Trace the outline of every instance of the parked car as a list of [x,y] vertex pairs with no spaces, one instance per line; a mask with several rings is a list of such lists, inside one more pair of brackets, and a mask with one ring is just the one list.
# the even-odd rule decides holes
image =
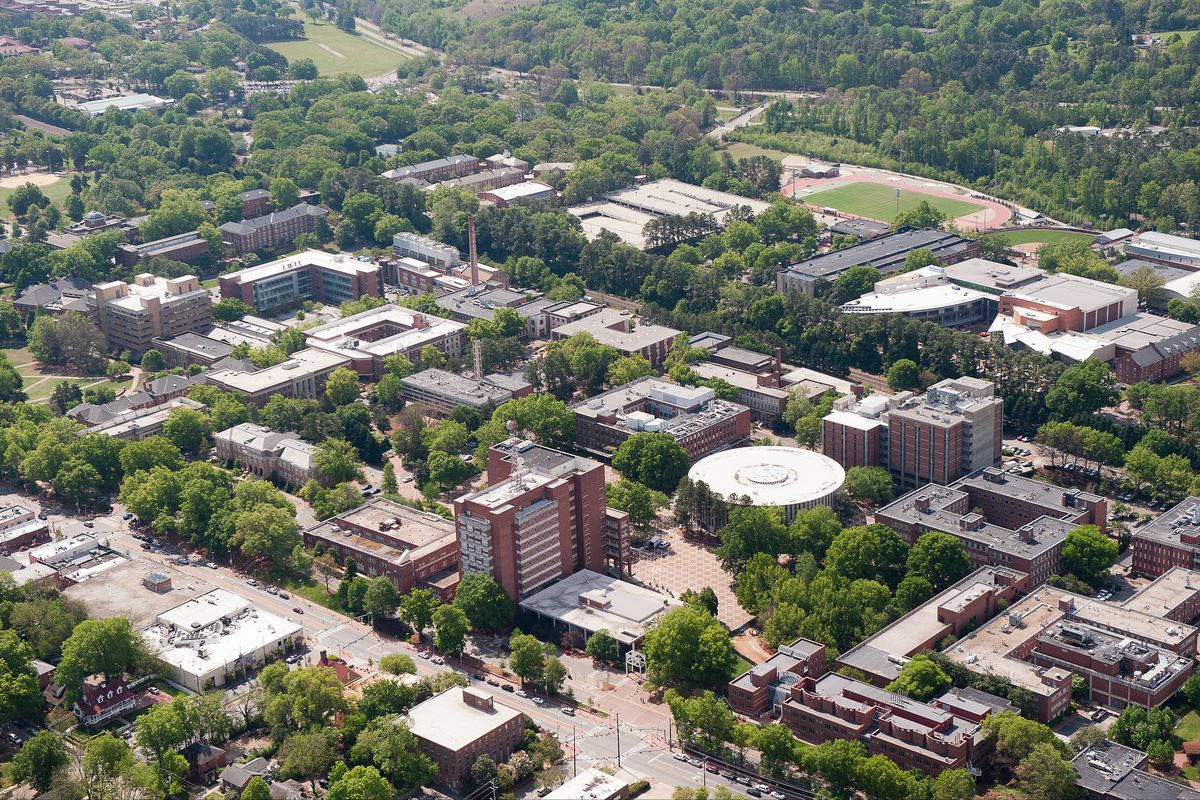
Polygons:
[[786,800],[786,796],[782,793],[777,790],[770,792],[769,796],[775,800]]
[[418,656],[419,658],[427,660],[431,658],[431,653],[427,651],[419,651]]
[[90,520],[88,520],[83,523],[84,527],[89,528],[89,529],[94,528],[94,522]]
[[292,611],[297,614],[303,615],[304,613],[303,609],[299,607],[293,607]]
[[257,580],[253,579],[249,579],[245,582],[250,586],[253,587],[257,587],[259,584]]
[[445,663],[444,659],[440,656],[434,656],[431,660],[433,664],[442,665]]
[[735,774],[730,770],[723,770],[720,774],[725,778],[729,780],[736,780]]
[[126,521],[132,519],[133,515],[133,514],[129,512],[125,512],[122,516],[122,519]]
[[46,512],[42,512],[37,515],[39,520],[43,520],[43,521],[48,519],[48,515]]
[[749,786],[750,784],[750,779],[743,775],[738,775],[734,778],[738,784]]
[[673,758],[678,761],[685,762],[688,760],[686,755],[682,753],[677,752],[673,754]]
[[576,716],[576,713],[574,709],[575,708],[567,707],[562,708],[562,714],[572,717]]
[[719,772],[717,765],[709,763],[705,765],[705,770],[713,774],[718,774]]
[[210,569],[217,569],[218,565],[214,562],[208,561],[205,566]]
[[503,691],[513,693],[515,690],[513,686],[509,684],[503,684],[501,688]]
[[529,695],[524,689],[520,689],[515,692],[516,695],[523,698],[527,698]]
[[746,792],[748,796],[755,797],[763,797],[763,792],[755,787],[747,787]]
[[497,687],[501,686],[501,682],[497,679],[493,678],[487,678],[486,681],[487,684],[492,686]]
[[284,591],[280,591],[278,596],[282,599],[290,599],[290,594]]
[[546,702],[541,696],[535,696],[532,698],[532,702],[537,705],[542,705]]

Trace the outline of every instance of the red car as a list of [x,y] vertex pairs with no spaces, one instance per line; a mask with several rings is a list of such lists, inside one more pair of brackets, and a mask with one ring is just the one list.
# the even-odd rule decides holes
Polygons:
[[705,765],[706,771],[715,774],[717,774],[719,771],[718,767],[714,764],[710,763]]

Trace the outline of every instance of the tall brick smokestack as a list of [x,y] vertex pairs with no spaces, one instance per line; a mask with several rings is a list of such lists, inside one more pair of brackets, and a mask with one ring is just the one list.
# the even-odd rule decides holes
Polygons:
[[473,217],[468,217],[468,224],[469,250],[469,259],[471,271],[471,282],[474,286],[479,283],[475,228],[475,221]]

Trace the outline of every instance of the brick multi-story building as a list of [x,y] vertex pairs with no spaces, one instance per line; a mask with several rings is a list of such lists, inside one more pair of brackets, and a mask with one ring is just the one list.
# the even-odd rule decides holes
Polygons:
[[1097,328],[1137,312],[1138,298],[1137,290],[1065,273],[1058,273],[1002,294],[999,299],[999,312],[1018,324],[1030,327],[1044,334],[1060,331],[1083,332]]
[[804,676],[792,685],[782,705],[781,722],[803,741],[816,744],[835,738],[863,741],[870,755],[884,755],[904,769],[917,769],[932,776],[946,770],[967,768],[981,761],[987,745],[981,726],[977,721],[957,716],[953,711],[917,701],[835,673],[829,673],[822,677]]
[[1174,567],[1180,567],[1190,570],[1200,568],[1200,497],[1189,496],[1149,524],[1134,530],[1132,544],[1132,568],[1135,573],[1156,578]]
[[216,455],[221,459],[234,462],[258,477],[266,479],[275,479],[292,486],[302,486],[310,479],[319,476],[313,458],[317,447],[291,433],[280,433],[252,423],[242,423],[231,428],[213,434]]
[[407,714],[410,727],[423,753],[438,766],[438,782],[454,791],[461,791],[471,774],[471,767],[479,758],[487,756],[497,763],[503,763],[524,740],[523,713],[498,701],[491,695],[474,688],[454,687],[413,707]]
[[926,531],[940,531],[957,537],[964,546],[972,566],[1003,566],[1029,574],[1031,586],[1038,586],[1060,571],[1062,546],[1068,532],[1079,525],[1092,524],[1105,531],[1107,523],[1107,500],[1101,496],[1064,488],[1017,476],[990,467],[963,478],[949,486],[928,485],[908,493],[877,511],[875,520],[889,526],[911,543]]
[[78,719],[84,724],[91,727],[99,727],[111,719],[132,710],[136,703],[136,693],[130,689],[122,676],[107,681],[103,675],[97,674],[89,676],[84,680],[80,696],[72,705],[72,710]]
[[89,311],[107,340],[108,347],[116,351],[128,350],[138,357],[145,352],[156,338],[168,338],[188,332],[202,332],[212,328],[212,305],[208,292],[201,286],[196,276],[188,275],[175,278],[161,278],[149,273],[136,275],[133,283],[114,281],[96,284],[86,298]]
[[580,446],[597,453],[612,453],[632,434],[643,431],[664,433],[671,436],[695,459],[745,441],[750,437],[751,411],[743,405],[717,399],[712,388],[682,386],[664,379],[647,376],[573,405],[576,427],[576,442]]
[[1029,589],[1027,574],[1004,567],[981,567],[839,656],[837,665],[852,668],[866,675],[868,681],[882,688],[897,678],[902,667],[910,657],[924,651],[936,650],[947,637],[958,637],[993,618],[1002,608],[1014,602]]
[[995,396],[993,383],[969,377],[942,380],[917,397],[906,391],[890,397],[871,396],[859,401],[847,396],[836,403],[833,411],[823,419],[823,452],[847,468],[854,466],[880,466],[888,469],[897,483],[908,488],[929,482],[947,484],[966,474],[999,462],[1002,447],[1003,399]]
[[487,466],[488,488],[459,497],[453,502],[463,570],[491,574],[515,601],[581,569],[604,572],[610,549],[606,536],[604,480],[604,467],[599,462],[513,438],[490,449]]
[[805,676],[820,677],[826,673],[826,645],[801,638],[787,645],[783,645],[768,659],[754,666],[729,682],[727,695],[730,706],[734,712],[758,721],[771,717],[778,717],[781,712],[783,701],[789,697],[789,687]]
[[270,209],[270,195],[268,191],[263,189],[253,189],[241,193],[239,197],[242,203],[241,216],[243,220],[262,216],[267,214]]
[[303,538],[307,546],[321,545],[343,562],[348,558],[354,558],[360,573],[370,576],[382,575],[390,579],[402,595],[416,588],[430,588],[448,603],[457,584],[459,549],[454,523],[440,516],[408,507],[384,498],[377,498],[357,508],[334,517],[304,531]]
[[1125,608],[1189,624],[1194,623],[1200,615],[1200,572],[1180,567],[1172,567],[1120,604]]
[[313,300],[335,305],[367,295],[377,297],[383,296],[382,277],[378,265],[358,261],[341,253],[331,254],[315,250],[308,250],[299,254],[220,276],[220,291],[223,298],[237,298],[259,310],[285,306],[305,300]]
[[1092,702],[1118,709],[1131,705],[1154,709],[1176,693],[1195,669],[1197,629],[1164,617],[1042,585],[1008,607],[1007,611],[959,639],[944,654],[953,661],[974,672],[1001,676],[1030,692],[1039,721],[1048,722],[1060,715],[1070,701],[1071,674],[1081,676],[1087,683]]
[[174,261],[187,263],[208,255],[211,251],[210,243],[197,230],[138,244],[120,244],[117,249],[117,258],[122,265],[128,268],[133,268],[144,259],[159,256]]
[[226,342],[214,339],[194,331],[190,331],[179,335],[167,338],[156,338],[150,344],[163,355],[165,365],[169,368],[181,367],[185,368],[197,364],[208,367],[227,357],[232,353],[234,346]]
[[481,162],[476,156],[456,154],[447,157],[397,168],[382,173],[382,177],[388,178],[396,182],[425,182],[432,183],[473,174],[479,170]]
[[1072,762],[1076,775],[1075,784],[1083,790],[1088,800],[1200,800],[1200,791],[1144,769],[1147,765],[1148,757],[1146,753],[1108,740],[1102,740],[1091,745],[1074,756]]
[[45,522],[37,519],[34,512],[22,506],[13,505],[0,508],[0,555],[5,555],[46,541],[49,537],[49,528]]
[[383,374],[383,360],[389,356],[400,355],[415,363],[426,346],[432,346],[450,359],[462,356],[466,340],[466,324],[422,313],[400,306],[389,304],[328,322],[305,331],[308,346],[339,355],[349,360],[359,376],[377,381]]
[[532,385],[518,377],[501,374],[485,375],[478,379],[464,376],[439,369],[429,369],[405,377],[401,380],[403,397],[406,402],[422,403],[434,413],[449,414],[459,406],[469,406],[477,409],[492,408],[512,399],[523,397],[533,393]]
[[320,206],[300,202],[291,208],[238,222],[225,222],[219,228],[223,242],[234,253],[241,254],[267,249],[273,249],[292,242],[301,234],[315,232],[318,220],[328,215],[328,210]]

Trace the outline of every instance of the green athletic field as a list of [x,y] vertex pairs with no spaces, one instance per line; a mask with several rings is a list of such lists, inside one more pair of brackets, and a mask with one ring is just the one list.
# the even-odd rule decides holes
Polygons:
[[1028,230],[998,232],[997,236],[1003,236],[1010,245],[1031,244],[1051,244],[1060,242],[1080,240],[1089,242],[1095,238],[1095,234],[1073,231],[1051,230],[1027,229]]
[[280,53],[292,61],[304,58],[312,58],[321,76],[332,76],[341,73],[347,73],[368,77],[380,75],[396,69],[398,65],[411,58],[389,43],[385,44],[359,33],[350,34],[327,22],[314,23],[305,17],[304,22],[307,39],[267,43],[267,47]]
[[[796,197],[811,205],[830,208],[884,222],[892,222],[897,215],[896,187],[887,185],[865,182],[854,182],[839,187],[810,194],[802,194]],[[945,214],[948,220],[981,210],[983,206],[978,203],[937,196],[909,189],[900,188],[899,211],[905,211],[915,207],[924,201]]]

